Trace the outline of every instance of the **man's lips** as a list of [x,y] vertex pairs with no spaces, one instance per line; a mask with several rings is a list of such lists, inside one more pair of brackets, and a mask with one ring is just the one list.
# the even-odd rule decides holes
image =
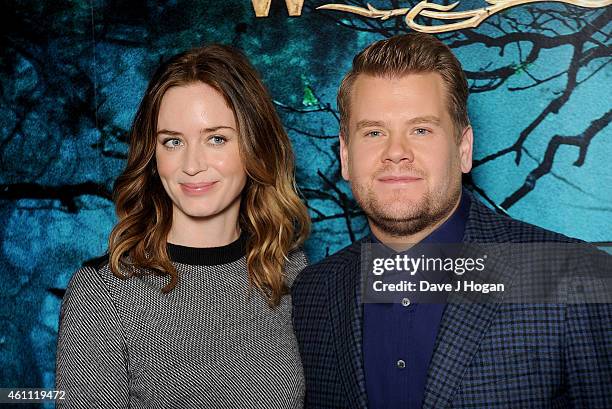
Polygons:
[[382,176],[377,178],[378,181],[384,183],[393,184],[398,183],[396,184],[412,183],[423,179],[420,177],[404,175],[389,175],[387,176]]

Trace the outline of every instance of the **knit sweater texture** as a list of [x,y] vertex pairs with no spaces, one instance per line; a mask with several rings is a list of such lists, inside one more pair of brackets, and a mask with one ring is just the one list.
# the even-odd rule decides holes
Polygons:
[[[262,294],[255,289],[249,290],[245,252],[245,236],[226,246],[215,248],[192,248],[168,244],[168,252],[179,274],[178,286],[166,295],[159,290],[169,281],[167,277],[149,275],[122,280],[112,274],[106,261],[79,269],[70,280],[61,310],[56,369],[56,388],[66,391],[66,399],[58,404],[60,408],[302,408],[304,396],[304,379],[296,340],[292,330],[290,295],[286,295],[275,309],[270,308]],[[286,281],[289,287],[298,273],[307,263],[302,251],[292,252],[285,267]]]

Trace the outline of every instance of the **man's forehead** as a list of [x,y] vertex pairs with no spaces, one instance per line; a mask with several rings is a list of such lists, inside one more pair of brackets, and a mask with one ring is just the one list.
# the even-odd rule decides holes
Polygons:
[[443,86],[444,82],[442,77],[438,72],[432,71],[415,72],[409,71],[410,72],[398,73],[383,73],[379,74],[373,73],[361,73],[356,76],[352,86],[361,85],[374,82],[379,83],[385,82],[396,86],[401,84],[403,82],[418,82],[423,81],[427,82],[432,81],[436,82]]
[[376,113],[385,116],[401,115],[424,117],[429,116],[442,117],[447,110],[446,97],[446,91],[441,76],[436,73],[418,73],[414,74],[407,74],[400,77],[384,77],[360,74],[353,85],[350,104],[351,108],[351,122],[355,123],[364,120],[372,119],[364,117]]

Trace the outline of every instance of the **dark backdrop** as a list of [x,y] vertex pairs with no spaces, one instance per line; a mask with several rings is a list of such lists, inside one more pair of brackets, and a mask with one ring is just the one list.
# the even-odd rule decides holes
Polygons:
[[[191,47],[216,41],[240,47],[261,72],[292,139],[297,157],[298,182],[310,209],[315,227],[306,249],[313,262],[359,238],[365,231],[365,222],[339,172],[335,94],[341,78],[348,69],[353,55],[371,41],[409,31],[401,15],[384,21],[341,11],[315,10],[324,1],[305,1],[300,17],[289,17],[283,1],[274,0],[268,18],[256,18],[250,1],[55,1],[2,1],[0,63],[0,154],[1,158],[0,203],[1,254],[0,259],[0,387],[52,387],[54,380],[54,358],[60,298],[70,276],[84,261],[103,253],[115,216],[110,198],[113,181],[125,165],[126,133],[152,70],[166,57]],[[611,112],[611,8],[592,9],[557,3],[539,3],[516,7],[489,17],[479,27],[438,34],[456,53],[464,65],[471,89],[470,113],[475,133],[475,168],[467,183],[490,205],[517,218],[588,241],[612,241]],[[381,1],[372,3],[382,10],[411,6],[411,2]],[[483,3],[467,1],[458,6],[464,10],[482,7]],[[349,4],[365,7],[364,1],[344,1]],[[420,19],[423,25],[439,24],[428,19]]]

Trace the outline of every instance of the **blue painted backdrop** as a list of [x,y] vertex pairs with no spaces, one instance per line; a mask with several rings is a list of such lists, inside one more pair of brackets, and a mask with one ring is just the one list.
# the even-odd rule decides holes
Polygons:
[[[72,273],[86,260],[103,253],[116,216],[110,199],[112,183],[125,164],[126,133],[150,75],[161,59],[191,47],[210,42],[230,43],[244,50],[262,74],[293,141],[297,157],[298,180],[313,216],[314,229],[306,251],[313,262],[364,234],[365,223],[339,173],[335,92],[355,53],[374,40],[409,31],[401,17],[382,21],[340,12],[316,10],[321,1],[305,1],[301,17],[288,17],[283,1],[274,1],[268,18],[256,18],[250,1],[65,1],[15,1],[4,5],[0,22],[0,154],[1,158],[0,203],[1,252],[0,257],[0,387],[53,387],[54,359],[60,297]],[[438,35],[455,50],[468,74],[471,91],[469,110],[476,136],[475,167],[469,184],[492,206],[522,220],[589,241],[612,241],[611,110],[611,8],[588,9],[551,2],[518,7],[491,17],[478,28]],[[373,2],[379,8],[394,8],[398,1]],[[483,3],[467,1],[460,8],[482,7]],[[365,6],[365,2],[349,1],[343,3]]]

